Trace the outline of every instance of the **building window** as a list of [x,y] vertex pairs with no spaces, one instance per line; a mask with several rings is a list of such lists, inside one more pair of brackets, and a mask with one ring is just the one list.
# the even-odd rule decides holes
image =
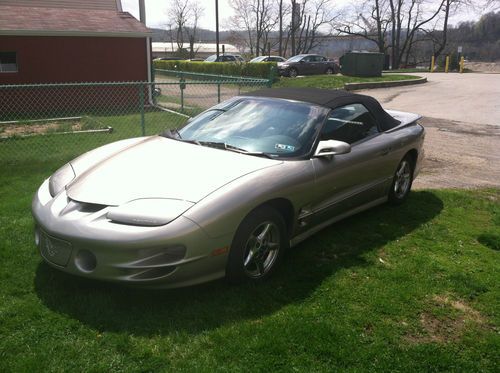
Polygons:
[[16,72],[18,71],[17,60],[16,52],[0,52],[0,73],[3,72]]

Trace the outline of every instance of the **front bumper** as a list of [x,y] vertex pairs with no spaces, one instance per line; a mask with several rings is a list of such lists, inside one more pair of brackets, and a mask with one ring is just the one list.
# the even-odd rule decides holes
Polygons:
[[224,277],[228,250],[233,234],[211,239],[194,221],[182,216],[163,226],[151,227],[126,225],[113,222],[106,217],[109,206],[93,205],[71,201],[64,190],[52,199],[45,181],[33,198],[32,211],[35,222],[35,241],[43,258],[50,266],[71,274],[94,279],[118,282],[139,286],[165,288],[187,286]]
[[281,76],[289,76],[289,74],[290,68],[288,67],[284,68],[278,68],[277,71],[280,77]]

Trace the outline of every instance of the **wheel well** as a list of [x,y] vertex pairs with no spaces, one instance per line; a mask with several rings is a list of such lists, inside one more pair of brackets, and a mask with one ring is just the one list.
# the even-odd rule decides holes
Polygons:
[[415,169],[415,168],[418,156],[418,153],[416,149],[412,149],[406,153],[405,157],[408,156],[409,156],[412,162],[412,167],[414,171]]
[[259,206],[260,207],[265,205],[271,207],[275,209],[282,215],[285,222],[288,234],[292,234],[291,233],[293,229],[294,215],[294,208],[292,204],[288,199],[282,198],[278,198],[271,200],[267,201]]

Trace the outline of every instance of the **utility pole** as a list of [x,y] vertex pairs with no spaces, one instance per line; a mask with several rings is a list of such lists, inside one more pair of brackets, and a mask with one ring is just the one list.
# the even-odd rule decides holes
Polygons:
[[140,22],[146,25],[146,18],[145,5],[145,1],[143,0],[139,0],[139,14]]
[[217,59],[215,60],[219,61],[219,24],[218,5],[218,0],[215,0],[215,9],[216,27],[216,53]]
[[279,7],[279,56],[283,56],[282,51],[282,47],[283,29],[282,23],[283,19],[282,9],[283,7],[283,0],[280,0]]
[[292,0],[292,9],[291,28],[291,55],[294,56],[295,54],[295,42],[296,24],[297,20],[296,19],[296,13],[297,5],[296,0]]

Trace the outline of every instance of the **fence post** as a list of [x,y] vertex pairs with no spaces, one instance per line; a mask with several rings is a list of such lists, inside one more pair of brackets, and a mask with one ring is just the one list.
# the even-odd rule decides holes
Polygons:
[[445,73],[448,73],[449,69],[450,60],[450,56],[448,55],[446,56],[445,65]]
[[434,71],[435,60],[435,56],[433,55],[432,54],[431,62],[430,73],[433,73]]
[[141,127],[141,132],[142,136],[145,136],[145,119],[144,106],[145,96],[144,92],[145,86],[143,85],[139,85],[139,95],[140,107]]
[[179,85],[180,89],[181,97],[181,112],[184,112],[184,90],[186,87],[185,80],[183,76],[180,79]]
[[275,75],[275,67],[273,66],[271,66],[269,73],[269,75],[267,85],[268,88],[271,88],[274,81]]
[[221,101],[221,98],[220,83],[217,83],[217,91],[218,103],[222,102]]

